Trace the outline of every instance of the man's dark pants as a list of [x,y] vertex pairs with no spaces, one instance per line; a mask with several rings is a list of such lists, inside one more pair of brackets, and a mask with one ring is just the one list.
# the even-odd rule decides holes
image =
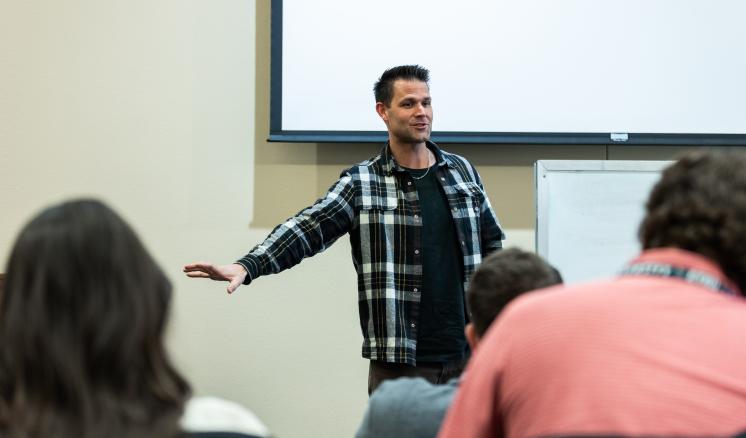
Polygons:
[[369,371],[368,390],[369,396],[383,381],[394,379],[401,377],[421,377],[434,384],[443,384],[455,377],[459,377],[465,366],[468,358],[459,361],[442,363],[418,363],[416,367],[401,363],[391,363],[373,360],[370,361]]

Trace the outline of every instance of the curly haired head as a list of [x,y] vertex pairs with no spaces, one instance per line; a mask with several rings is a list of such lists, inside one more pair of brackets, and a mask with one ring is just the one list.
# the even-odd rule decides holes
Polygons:
[[654,187],[646,205],[646,216],[640,227],[639,236],[644,249],[674,247],[700,254],[716,262],[728,277],[738,285],[742,291],[746,291],[746,206],[746,152],[734,150],[726,151],[707,150],[687,153],[664,171],[661,179]]

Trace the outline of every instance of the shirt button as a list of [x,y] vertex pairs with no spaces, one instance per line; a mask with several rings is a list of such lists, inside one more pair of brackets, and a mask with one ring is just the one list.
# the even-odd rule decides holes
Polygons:
[[461,241],[462,246],[465,246],[465,241]]
[[479,207],[475,207],[474,210],[478,212],[479,211]]
[[414,250],[415,255],[416,254],[419,254],[419,250],[415,249],[417,250]]
[[443,177],[440,178],[442,179],[440,180],[445,181],[445,178]]
[[417,325],[415,323],[411,323],[411,327],[413,328]]
[[413,182],[409,181],[408,180],[407,185],[411,186],[413,184],[411,183]]
[[453,207],[452,211],[456,212],[457,210],[457,208],[455,207]]
[[413,288],[413,292],[418,292],[418,288]]
[[417,220],[419,216],[416,214],[413,216],[415,220]]

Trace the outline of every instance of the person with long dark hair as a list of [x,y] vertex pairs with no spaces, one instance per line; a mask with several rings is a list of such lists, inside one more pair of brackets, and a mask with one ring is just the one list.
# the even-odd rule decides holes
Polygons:
[[172,291],[170,283],[133,231],[113,210],[96,200],[75,200],[47,208],[30,221],[21,232],[9,257],[4,288],[0,297],[0,436],[11,438],[51,437],[60,438],[161,438],[182,436],[180,423],[191,388],[169,360],[163,341]]

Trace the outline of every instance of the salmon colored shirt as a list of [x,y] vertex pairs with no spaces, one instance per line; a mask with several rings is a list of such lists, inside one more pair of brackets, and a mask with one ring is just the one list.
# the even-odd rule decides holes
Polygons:
[[529,294],[514,301],[490,328],[469,365],[460,390],[439,434],[439,438],[565,436],[586,434],[641,436],[725,436],[746,430],[746,300],[715,264],[696,254],[676,249],[658,249],[644,252],[634,263],[659,263],[696,270],[718,280],[737,295],[731,295],[678,278],[643,275],[626,275],[608,281],[548,289]]

